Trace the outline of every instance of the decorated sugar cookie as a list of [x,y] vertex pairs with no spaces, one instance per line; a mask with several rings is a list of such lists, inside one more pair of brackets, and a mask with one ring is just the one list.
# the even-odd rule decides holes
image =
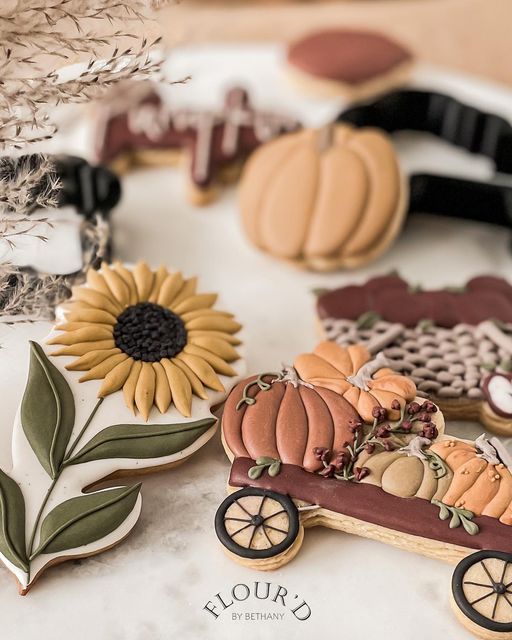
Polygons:
[[287,75],[299,88],[314,95],[342,96],[349,100],[368,98],[405,84],[410,77],[413,66],[413,57],[406,48],[382,34],[366,31],[342,29],[331,29],[306,35],[289,46],[287,56]]
[[[18,580],[20,593],[27,593],[46,568],[66,560],[93,555],[120,543],[134,527],[141,512],[141,485],[120,486],[114,479],[172,467],[184,461],[207,442],[216,430],[216,419],[212,412],[243,373],[244,365],[238,350],[240,326],[231,314],[216,308],[216,294],[201,293],[196,280],[162,267],[155,271],[142,262],[132,268],[119,263],[88,272],[86,285],[75,287],[71,299],[57,310],[60,322],[43,342],[25,341],[16,354],[9,350],[10,357],[29,360],[25,388],[2,389],[3,393],[18,394],[21,400],[12,435],[12,467],[0,470],[0,559]],[[93,490],[104,479],[110,480],[108,488]],[[13,329],[30,333],[30,326]],[[8,386],[8,377],[1,376],[2,385]]]
[[512,286],[503,279],[485,276],[473,278],[463,288],[432,291],[415,288],[397,276],[386,276],[371,279],[363,286],[352,285],[321,294],[318,299],[317,308],[324,337],[343,346],[361,343],[373,354],[381,352],[391,361],[394,369],[410,376],[417,385],[419,395],[433,398],[447,418],[456,419],[479,420],[489,429],[501,435],[512,435]]
[[320,129],[307,129],[283,136],[264,145],[252,154],[243,172],[240,189],[240,204],[242,224],[248,238],[259,249],[273,256],[306,268],[323,271],[342,268],[354,268],[373,261],[387,250],[400,232],[406,212],[407,189],[392,145],[387,135],[374,129],[353,129],[347,125],[329,125]]
[[188,197],[194,205],[205,205],[215,199],[222,184],[235,180],[241,165],[251,152],[261,144],[281,134],[299,128],[299,123],[291,118],[257,110],[251,105],[248,92],[241,88],[232,88],[227,92],[223,109],[219,111],[171,110],[158,94],[152,91],[144,94],[137,93],[135,102],[132,97],[104,114],[97,135],[97,156],[100,161],[113,167],[117,172],[124,173],[137,166],[167,166],[177,164],[184,158],[187,173]]
[[222,437],[226,452],[232,463],[229,484],[231,493],[217,510],[215,525],[218,538],[231,558],[252,569],[275,570],[297,556],[307,527],[321,525],[381,541],[414,552],[458,564],[453,577],[452,602],[459,620],[481,638],[512,638],[512,606],[507,596],[512,576],[512,460],[499,442],[481,436],[474,442],[445,436],[443,415],[433,401],[417,396],[414,381],[391,370],[383,354],[373,358],[361,344],[345,348],[326,342],[312,353],[297,357],[294,367],[253,376],[238,383],[227,398],[222,419]]

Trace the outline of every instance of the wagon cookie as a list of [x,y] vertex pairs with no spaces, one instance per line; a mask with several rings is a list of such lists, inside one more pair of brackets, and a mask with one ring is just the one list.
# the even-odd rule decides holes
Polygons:
[[404,84],[409,80],[413,67],[413,57],[406,48],[382,34],[361,30],[333,29],[318,32],[308,35],[289,45],[287,56],[287,75],[299,88],[314,95],[329,96],[341,96],[350,101],[369,98]]
[[345,347],[358,343],[364,344],[370,353],[383,353],[395,369],[410,376],[417,385],[418,395],[433,398],[448,419],[478,420],[495,433],[506,436],[512,435],[512,286],[505,280],[489,276],[475,277],[460,288],[431,291],[412,286],[397,276],[371,278],[365,285],[353,285],[323,293],[318,297],[317,308],[322,333],[325,338]]
[[354,129],[348,125],[329,125],[320,129],[306,129],[283,136],[260,147],[250,158],[243,172],[240,188],[240,205],[242,224],[248,238],[259,249],[275,257],[289,261],[298,266],[321,271],[362,266],[376,259],[388,249],[400,232],[406,214],[408,190],[389,137],[375,129]]
[[[315,358],[308,362],[306,354],[297,359],[297,367],[285,367],[282,371],[252,376],[234,386],[225,404],[222,420],[222,441],[232,464],[229,481],[230,494],[219,507],[215,519],[216,534],[230,558],[253,569],[266,570],[278,569],[298,555],[306,528],[321,525],[373,539],[434,558],[458,564],[452,582],[452,604],[462,624],[482,638],[512,638],[512,605],[507,595],[512,579],[512,461],[500,443],[480,436],[474,443],[445,435],[443,416],[434,402],[414,395],[414,382],[388,370],[382,355],[375,359],[357,344],[348,351],[332,343],[328,346],[336,366],[332,376],[316,369]],[[335,389],[331,381],[340,379],[339,371],[345,371],[345,385]],[[366,411],[373,397],[376,401],[369,416]],[[307,369],[309,381],[299,372]]]
[[[197,291],[197,280],[162,267],[155,271],[142,262],[133,267],[117,263],[88,271],[86,285],[74,287],[71,299],[58,308],[58,323],[42,341],[46,323],[22,324],[1,328],[3,362],[0,372],[3,396],[19,394],[20,402],[11,436],[4,429],[0,476],[0,560],[15,576],[21,594],[26,594],[46,569],[63,561],[89,556],[118,545],[131,531],[141,514],[141,485],[124,486],[114,479],[175,467],[191,456],[215,434],[217,420],[211,411],[223,401],[226,393],[242,376],[244,363],[238,351],[240,326],[230,313],[215,308],[217,295]],[[26,376],[25,389],[9,386],[9,367],[18,371],[14,378],[18,383]],[[12,440],[12,464],[5,463],[6,439]],[[27,358],[27,368],[20,374],[20,360]],[[26,341],[30,334],[40,339]]]
[[154,90],[137,97],[128,107],[120,108],[116,100],[114,109],[105,106],[97,129],[96,155],[99,160],[115,169],[119,173],[124,173],[136,167],[159,166],[179,165],[183,159],[187,172],[187,190],[190,201],[196,205],[206,205],[216,198],[222,185],[236,180],[240,167],[249,154],[261,144],[281,134],[299,128],[299,123],[292,118],[258,110],[251,105],[248,93],[243,88],[232,88],[226,94],[224,106],[221,111],[172,110]]

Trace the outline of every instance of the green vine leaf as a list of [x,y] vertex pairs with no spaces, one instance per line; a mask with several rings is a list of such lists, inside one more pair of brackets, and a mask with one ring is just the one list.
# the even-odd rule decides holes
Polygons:
[[255,480],[259,478],[262,474],[263,470],[265,469],[265,465],[257,465],[252,467],[251,467],[248,472],[248,477],[253,480]]
[[256,459],[256,465],[252,467],[248,470],[248,477],[253,480],[258,479],[262,474],[265,469],[268,469],[268,474],[270,477],[274,477],[278,475],[280,471],[281,465],[281,460],[266,456],[261,456]]
[[72,391],[61,373],[49,360],[40,345],[31,341],[30,365],[27,383],[21,405],[21,422],[24,433],[40,463],[49,475],[53,478],[57,477],[73,429],[75,417],[75,406]]
[[462,525],[466,532],[470,535],[475,535],[479,533],[479,528],[477,524],[471,520],[474,518],[474,513],[471,511],[453,506],[446,505],[440,501],[432,498],[431,503],[439,508],[439,518],[442,520],[447,520],[451,514],[451,519],[449,525],[450,528],[456,528]]
[[475,535],[479,533],[479,528],[477,524],[466,518],[462,517],[461,519],[463,527],[469,535]]
[[28,572],[28,560],[26,556],[25,543],[25,505],[23,496],[19,485],[10,477],[0,470],[0,553],[18,568]]
[[66,462],[67,465],[76,464],[105,459],[120,458],[138,459],[159,458],[175,454],[184,450],[210,429],[215,422],[216,418],[207,418],[199,421],[166,425],[128,424],[120,424],[108,427],[97,434],[80,450]]
[[42,553],[57,553],[75,548],[95,542],[110,534],[122,524],[134,509],[141,487],[141,483],[130,487],[124,487],[106,490],[70,499],[58,505],[46,516],[41,525],[40,540],[38,547],[31,556],[31,560]]

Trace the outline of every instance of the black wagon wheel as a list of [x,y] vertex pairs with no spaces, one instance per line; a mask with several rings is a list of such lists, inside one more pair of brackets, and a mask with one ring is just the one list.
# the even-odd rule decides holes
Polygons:
[[291,499],[287,496],[264,489],[248,487],[231,494],[224,500],[218,509],[215,517],[215,529],[220,542],[231,552],[243,558],[254,559],[261,559],[270,558],[280,554],[290,547],[297,537],[299,530],[299,518],[297,508]]
[[453,574],[452,581],[452,593],[455,604],[463,615],[477,626],[490,632],[496,632],[506,634],[512,634],[512,554],[498,551],[484,550],[469,555],[458,564]]

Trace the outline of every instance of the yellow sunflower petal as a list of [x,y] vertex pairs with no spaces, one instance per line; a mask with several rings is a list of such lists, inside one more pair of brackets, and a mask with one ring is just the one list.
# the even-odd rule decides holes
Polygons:
[[167,376],[172,395],[172,399],[178,411],[185,417],[190,417],[191,413],[192,395],[192,390],[190,382],[184,373],[177,366],[167,359],[163,359],[159,362],[163,367]]
[[184,280],[181,272],[176,272],[167,276],[167,277],[163,282],[156,301],[159,305],[168,307],[172,302],[184,284]]
[[195,373],[182,361],[177,358],[173,358],[172,361],[177,367],[181,369],[188,379],[190,383],[192,388],[192,392],[199,397],[206,400],[208,397],[207,393],[202,383]]
[[157,271],[155,275],[153,287],[149,297],[149,302],[157,303],[161,288],[164,282],[168,276],[168,271],[164,266],[160,266]]
[[219,316],[204,316],[192,320],[186,323],[186,329],[190,331],[195,330],[208,330],[219,331],[227,333],[236,333],[241,329],[241,325],[233,319]]
[[112,293],[104,278],[99,272],[92,268],[87,270],[86,281],[90,288],[104,295],[109,298],[112,298]]
[[136,304],[138,300],[137,287],[132,272],[128,269],[120,262],[116,261],[113,266],[113,268],[116,272],[123,280],[129,289],[130,295],[129,303],[132,305]]
[[176,303],[176,301],[172,304],[171,309],[173,312],[180,315],[188,312],[206,308],[207,309],[214,305],[218,297],[218,294],[198,294]]
[[73,299],[84,302],[95,308],[106,311],[117,317],[122,310],[122,308],[116,300],[112,297],[110,298],[103,294],[95,290],[82,287],[73,287]]
[[237,372],[221,358],[213,353],[197,345],[187,344],[184,349],[184,353],[204,359],[213,368],[216,373],[227,376],[232,377],[237,375]]
[[73,331],[63,332],[47,341],[47,344],[52,345],[71,345],[77,343],[98,341],[110,339],[112,342],[112,347],[115,346],[112,331],[112,327],[108,327],[99,325],[91,325]]
[[54,326],[55,330],[61,331],[65,331],[69,332],[88,327],[94,326],[103,328],[108,329],[112,334],[113,330],[113,325],[109,324],[81,321],[74,322],[67,322]]
[[135,403],[144,420],[147,421],[154,402],[156,381],[156,375],[151,362],[143,362],[135,390]]
[[154,274],[145,262],[138,262],[134,269],[133,274],[137,289],[138,302],[142,302],[147,301],[151,293],[155,276]]
[[123,394],[126,406],[135,416],[135,391],[140,372],[142,368],[142,363],[139,359],[138,361],[134,361],[129,374],[123,386]]
[[109,357],[121,353],[121,349],[116,348],[100,350],[94,350],[87,353],[72,362],[64,367],[68,370],[75,371],[88,371],[108,358]]
[[86,322],[100,324],[108,324],[115,325],[117,321],[116,317],[106,311],[90,308],[80,308],[78,309],[72,308],[67,312],[65,314],[66,319],[70,322]]
[[191,345],[195,345],[215,354],[227,362],[232,362],[237,360],[241,357],[231,344],[225,340],[214,337],[189,337],[189,342]]
[[187,279],[177,295],[172,302],[172,305],[178,305],[182,301],[196,294],[197,281],[197,277],[193,277],[188,280]]
[[225,391],[224,387],[211,365],[202,358],[195,355],[189,354],[182,352],[176,357],[184,362],[199,378],[206,386],[218,391]]
[[152,364],[156,376],[155,397],[155,403],[160,413],[164,414],[168,409],[172,399],[171,392],[167,376],[163,367],[160,363],[156,362]]
[[227,312],[221,311],[214,309],[206,309],[202,308],[204,309],[199,309],[185,313],[180,313],[180,316],[183,322],[187,322],[196,318],[208,316],[217,316],[221,317],[234,318],[233,314]]
[[123,352],[110,356],[102,362],[91,369],[83,376],[78,380],[81,382],[104,378],[112,369],[120,363],[125,361],[129,356]]
[[124,307],[130,305],[130,292],[129,288],[120,275],[107,264],[103,262],[101,273],[113,295],[120,304]]
[[128,378],[134,364],[134,360],[130,357],[115,366],[105,377],[98,392],[98,397],[104,397],[121,389]]
[[218,331],[210,330],[188,330],[188,336],[190,340],[200,338],[207,338],[205,339],[215,338],[220,339],[227,342],[232,345],[236,346],[241,344],[241,341],[237,337],[230,334]]
[[52,352],[50,355],[55,356],[82,356],[92,351],[99,350],[111,349],[116,345],[111,337],[109,340],[105,340],[73,344],[68,346],[64,346]]

